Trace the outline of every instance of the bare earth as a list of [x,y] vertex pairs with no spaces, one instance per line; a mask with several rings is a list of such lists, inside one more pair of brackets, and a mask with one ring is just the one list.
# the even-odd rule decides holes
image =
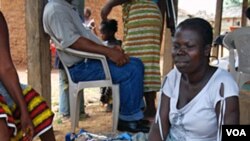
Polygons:
[[[112,125],[111,113],[109,113],[105,112],[105,107],[101,104],[99,100],[100,96],[99,88],[93,88],[89,89],[85,89],[85,98],[86,112],[91,116],[88,118],[81,118],[79,124],[79,128],[75,128],[77,133],[81,128],[88,131],[92,133],[101,134],[106,134],[111,133]],[[52,99],[52,110],[54,111],[55,115],[54,121],[53,125],[57,141],[63,141],[65,140],[65,136],[69,131],[70,133],[70,121],[68,120],[60,119],[58,115],[58,99],[59,95],[58,86],[58,81],[59,79],[57,70],[52,70],[51,75],[51,85],[52,85],[51,89]],[[21,82],[27,84],[27,70],[23,69],[18,69],[18,73],[20,81]],[[39,138],[35,140],[39,141]]]

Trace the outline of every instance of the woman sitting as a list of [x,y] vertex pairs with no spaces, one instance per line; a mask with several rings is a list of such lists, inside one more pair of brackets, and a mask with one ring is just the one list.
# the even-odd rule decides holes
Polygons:
[[27,141],[31,141],[35,137],[39,135],[42,141],[55,141],[55,137],[53,132],[52,123],[54,114],[49,108],[46,103],[40,95],[33,89],[29,86],[24,85],[20,85],[18,76],[11,57],[9,43],[9,36],[7,24],[5,19],[3,15],[0,10],[0,73],[0,130],[1,128],[0,137],[0,141],[8,141],[13,140],[17,141],[20,140]]
[[213,36],[211,25],[203,19],[199,18],[192,18],[181,22],[177,28],[173,41],[172,56],[176,67],[168,73],[162,87],[162,92],[156,117],[155,122],[152,126],[149,135],[149,140],[152,141],[164,140],[171,141],[213,141],[220,140],[221,132],[221,125],[226,124],[239,124],[239,103],[238,96],[239,90],[237,85],[230,73],[222,69],[210,66],[209,61],[211,47]]

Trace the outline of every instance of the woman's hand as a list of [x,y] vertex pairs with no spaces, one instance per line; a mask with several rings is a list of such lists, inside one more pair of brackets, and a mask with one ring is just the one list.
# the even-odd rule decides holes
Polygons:
[[29,116],[28,112],[22,112],[21,115],[21,123],[23,134],[23,141],[32,141],[34,134],[34,128],[31,118]]

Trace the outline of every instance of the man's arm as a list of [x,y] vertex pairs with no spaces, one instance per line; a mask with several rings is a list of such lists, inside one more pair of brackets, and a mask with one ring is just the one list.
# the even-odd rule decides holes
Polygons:
[[112,61],[118,65],[116,66],[121,66],[129,62],[129,58],[120,48],[120,47],[109,48],[102,45],[96,43],[84,37],[80,37],[69,47],[76,50],[78,50],[87,52],[98,53],[96,54],[101,54],[107,57]]

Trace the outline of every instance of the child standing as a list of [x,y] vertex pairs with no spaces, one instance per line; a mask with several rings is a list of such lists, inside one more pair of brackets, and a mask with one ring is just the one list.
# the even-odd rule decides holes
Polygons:
[[[118,28],[117,27],[117,21],[114,19],[108,19],[110,20],[103,21],[101,22],[100,27],[101,38],[102,38],[104,45],[105,45],[112,48],[116,46],[117,46],[121,47],[122,43],[122,41],[116,39],[115,34],[116,33]],[[101,92],[102,96],[101,97],[101,101],[103,104],[107,104],[106,112],[111,112],[112,110],[112,100],[111,102],[112,96],[112,92],[111,87],[103,87],[102,89],[101,87]]]
[[118,28],[117,27],[117,21],[114,19],[108,19],[110,20],[102,21],[100,25],[100,29],[101,37],[104,42],[103,42],[106,46],[111,47],[117,46],[121,46],[122,42],[121,40],[117,40],[115,36],[115,32],[116,33]]

